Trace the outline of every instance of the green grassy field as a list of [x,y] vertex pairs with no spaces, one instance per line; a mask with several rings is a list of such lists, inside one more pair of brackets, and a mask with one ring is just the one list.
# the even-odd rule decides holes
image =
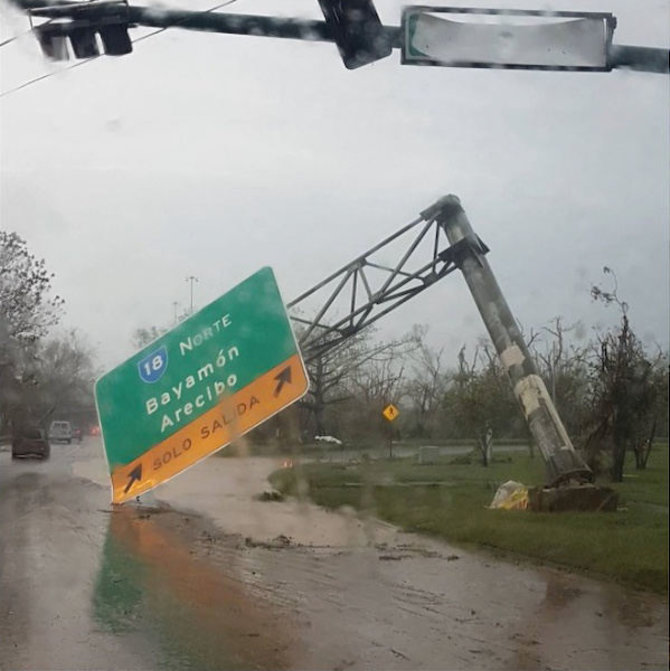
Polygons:
[[500,461],[485,468],[477,463],[463,464],[448,458],[434,465],[420,465],[408,459],[352,464],[306,464],[296,468],[276,471],[270,481],[283,492],[294,495],[300,490],[306,490],[313,501],[330,509],[346,505],[368,512],[408,530],[429,534],[457,543],[479,546],[606,577],[629,585],[659,592],[667,592],[668,586],[668,443],[655,445],[646,471],[636,471],[631,458],[623,483],[611,485],[620,493],[619,511],[612,513],[538,513],[487,509],[500,483],[515,480],[531,486],[543,483],[544,470],[541,458],[530,459],[527,452],[500,454]]

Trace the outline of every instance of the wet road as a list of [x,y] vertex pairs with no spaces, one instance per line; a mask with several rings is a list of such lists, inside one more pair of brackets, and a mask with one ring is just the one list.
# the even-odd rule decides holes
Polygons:
[[111,509],[104,461],[98,440],[88,439],[81,445],[53,446],[50,462],[12,462],[7,452],[0,453],[0,669],[591,669],[666,669],[668,661],[668,600],[550,569],[505,563],[420,537],[370,519],[358,520],[353,514],[326,512],[306,503],[254,501],[276,460],[211,458],[162,487],[140,505]]

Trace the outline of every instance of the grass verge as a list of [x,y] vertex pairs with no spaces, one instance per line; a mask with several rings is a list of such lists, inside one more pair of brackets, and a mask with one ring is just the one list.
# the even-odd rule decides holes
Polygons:
[[352,464],[308,464],[275,472],[269,477],[274,486],[290,496],[306,490],[314,502],[330,509],[346,505],[369,512],[406,530],[421,532],[458,543],[477,545],[519,555],[544,563],[551,563],[602,576],[632,586],[662,593],[668,591],[668,444],[655,445],[647,470],[637,472],[631,459],[623,483],[611,485],[620,493],[620,509],[614,513],[566,513],[556,514],[493,510],[487,508],[500,484],[510,479],[532,485],[542,483],[544,470],[541,458],[530,459],[527,453],[512,453],[486,468],[478,464],[453,463],[448,459],[433,465],[420,465],[408,459]]

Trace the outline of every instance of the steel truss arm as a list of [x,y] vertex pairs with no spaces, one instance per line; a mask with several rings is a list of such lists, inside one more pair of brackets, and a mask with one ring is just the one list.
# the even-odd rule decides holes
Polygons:
[[[309,362],[344,344],[347,340],[458,268],[459,249],[471,241],[462,241],[450,246],[441,223],[433,217],[422,216],[403,227],[292,301],[288,305],[292,320],[297,327],[299,341],[304,358]],[[302,313],[310,303],[320,305],[312,319],[303,317]],[[397,254],[395,265],[384,261],[393,253]],[[477,238],[478,243],[483,253],[489,252],[488,248]]]

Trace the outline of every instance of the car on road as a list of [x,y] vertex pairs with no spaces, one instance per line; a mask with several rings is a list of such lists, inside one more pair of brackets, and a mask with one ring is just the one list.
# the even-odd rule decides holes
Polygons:
[[25,458],[33,458],[48,459],[50,455],[50,445],[44,430],[35,426],[30,426],[22,429],[17,432],[13,438],[12,442],[11,453],[12,459]]
[[72,441],[73,433],[71,424],[68,421],[56,420],[51,423],[48,434],[48,437],[51,442],[62,442],[71,443]]

